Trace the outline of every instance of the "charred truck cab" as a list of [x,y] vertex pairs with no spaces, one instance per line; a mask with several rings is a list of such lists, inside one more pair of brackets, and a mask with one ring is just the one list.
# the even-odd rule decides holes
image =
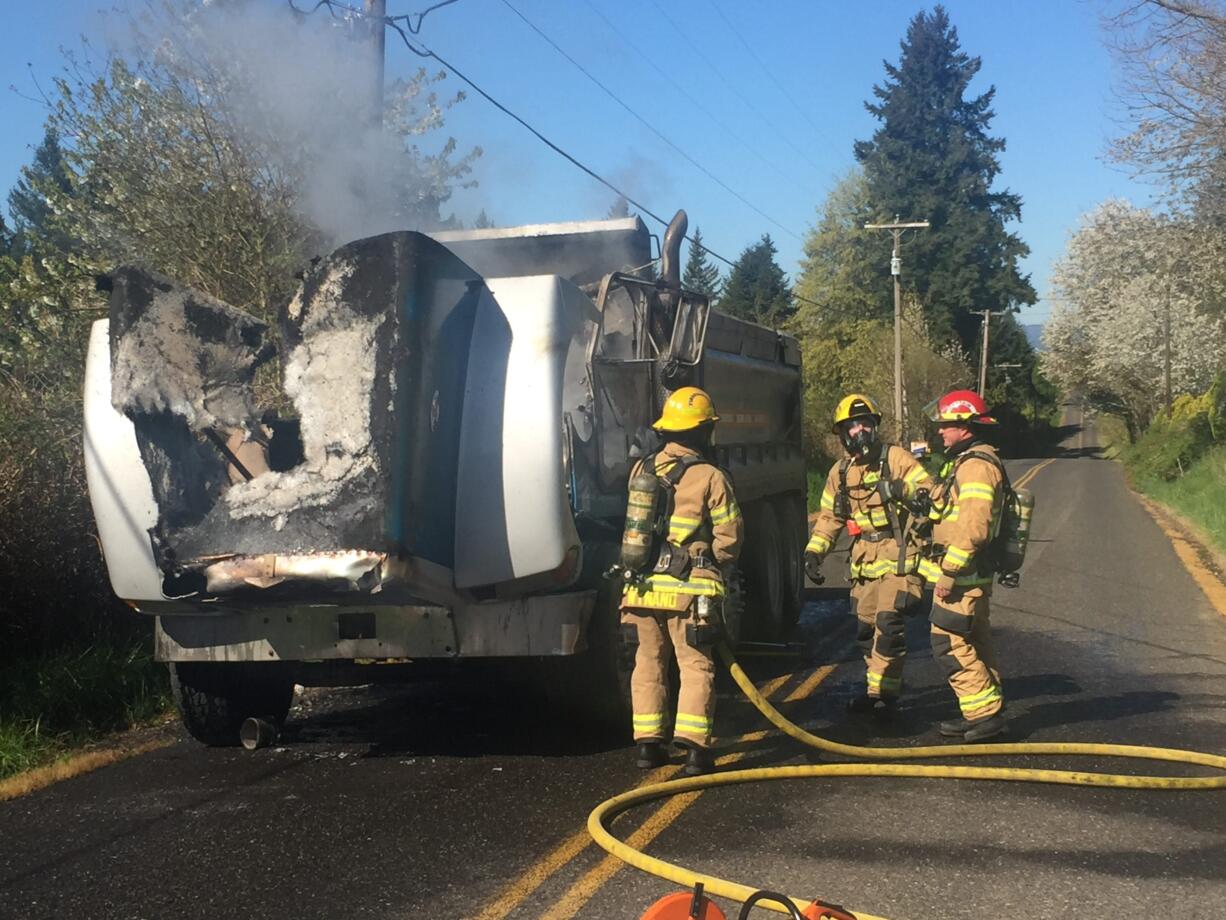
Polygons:
[[206,743],[234,743],[247,716],[284,719],[295,682],[364,682],[363,664],[499,658],[548,674],[548,683],[606,713],[618,706],[617,586],[600,577],[618,554],[630,464],[653,447],[651,425],[670,389],[692,384],[710,391],[720,411],[718,461],[731,472],[747,521],[744,628],[760,636],[783,635],[798,616],[805,523],[799,348],[792,337],[711,311],[705,297],[681,289],[678,257],[686,220],[680,211],[664,238],[660,278],[651,276],[651,238],[638,218],[463,232],[395,232],[352,242],[313,264],[279,317],[277,335],[250,314],[161,276],[127,265],[112,274],[109,319],[94,324],[88,354],[84,410],[87,482],[112,585],[119,597],[156,620],[156,655],[170,664],[177,701],[188,729]]

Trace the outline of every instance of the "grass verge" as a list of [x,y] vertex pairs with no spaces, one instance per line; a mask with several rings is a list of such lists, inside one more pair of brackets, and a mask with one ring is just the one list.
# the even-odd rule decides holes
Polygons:
[[1177,512],[1194,523],[1208,538],[1218,552],[1226,552],[1226,446],[1219,446],[1210,450],[1192,464],[1184,475],[1169,481],[1151,477],[1135,477],[1135,484],[1140,491]]
[[171,700],[165,666],[154,662],[147,639],[113,644],[103,644],[31,658],[6,661],[0,669],[0,779],[47,765],[91,741],[149,720],[165,712]]

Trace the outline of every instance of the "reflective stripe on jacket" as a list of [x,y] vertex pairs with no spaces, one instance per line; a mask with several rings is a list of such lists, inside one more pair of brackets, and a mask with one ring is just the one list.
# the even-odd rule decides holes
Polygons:
[[[668,542],[684,548],[692,557],[704,556],[713,560],[716,566],[732,565],[739,557],[744,537],[744,522],[727,475],[714,464],[703,462],[687,469],[677,484],[672,512],[668,524]],[[693,570],[685,580],[665,574],[649,574],[640,585],[628,585],[623,594],[622,606],[681,611],[687,608],[691,599],[697,596],[723,596],[724,587],[718,570],[704,569]],[[660,475],[667,473],[680,457],[697,457],[699,452],[670,441],[656,456],[656,472]],[[643,464],[641,460],[633,469],[631,477],[639,473]]]
[[[891,531],[890,517],[877,487],[881,479],[879,459],[867,461],[857,458],[847,466],[846,477],[852,519],[864,534]],[[836,498],[841,486],[840,463],[836,463],[829,472],[821,499],[819,513],[805,551],[823,555],[831,549],[848,521],[836,511]],[[875,542],[857,539],[853,544],[850,563],[850,576],[857,579],[873,580],[896,572],[899,551],[897,539],[892,535]],[[909,452],[895,445],[887,445],[886,464],[891,478],[903,480],[907,497],[913,497],[917,489],[932,484],[927,471]],[[919,561],[917,545],[908,545],[904,572],[915,572]],[[901,527],[905,525],[906,511],[896,505]]]
[[[987,561],[979,556],[996,534],[1000,524],[1004,497],[1003,478],[998,467],[991,461],[974,457],[959,462],[956,456],[945,463],[941,473],[941,480],[933,490],[930,518],[933,522],[932,542],[946,547],[941,559],[923,558],[919,572],[928,582],[935,582],[943,576],[951,577],[956,585],[967,586],[991,584],[994,574]],[[982,443],[974,442],[963,449],[999,458],[995,448]],[[948,477],[957,464],[952,481]]]

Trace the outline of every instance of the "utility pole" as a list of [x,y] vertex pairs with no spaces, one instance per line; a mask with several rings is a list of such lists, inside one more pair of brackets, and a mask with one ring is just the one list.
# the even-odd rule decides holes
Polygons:
[[892,231],[893,237],[893,248],[891,260],[891,274],[893,278],[894,299],[894,409],[896,420],[896,435],[899,444],[903,443],[905,435],[903,404],[902,344],[901,340],[902,310],[900,277],[901,273],[900,245],[902,232],[908,229],[926,229],[930,227],[929,221],[909,222],[901,222],[897,214],[893,223],[878,224],[866,223],[864,229]]
[[1171,372],[1172,364],[1171,341],[1171,287],[1170,276],[1168,272],[1165,289],[1164,322],[1164,388],[1165,402],[1168,419],[1171,415],[1173,405]]
[[983,316],[983,336],[981,348],[980,368],[978,392],[983,397],[986,389],[986,380],[988,363],[989,343],[990,317],[1002,315],[1008,311],[996,311],[984,310],[982,311],[970,311]]
[[377,127],[381,127],[382,121],[384,87],[385,33],[386,0],[363,0],[363,13],[369,29],[373,55],[373,78],[371,107],[372,121]]

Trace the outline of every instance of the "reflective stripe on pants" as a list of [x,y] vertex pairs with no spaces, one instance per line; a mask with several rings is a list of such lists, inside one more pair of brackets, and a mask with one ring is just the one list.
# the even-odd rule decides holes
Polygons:
[[999,712],[1003,705],[1002,685],[990,633],[989,594],[981,588],[957,589],[944,601],[934,600],[931,615],[931,640],[934,657],[943,670],[958,700],[962,716],[972,721],[989,717]]
[[904,612],[897,607],[900,593],[905,594],[908,603],[917,603],[923,594],[919,579],[887,575],[868,581],[854,581],[851,590],[853,610],[859,621],[858,635],[866,667],[866,695],[873,697],[899,696],[902,689],[902,675],[906,653]]
[[643,613],[623,611],[622,622],[634,624],[637,633],[638,644],[631,684],[635,740],[666,740],[671,720],[668,711],[668,691],[667,676],[670,659],[675,653],[680,674],[679,703],[672,736],[705,748],[711,746],[715,696],[714,691],[715,669],[712,653],[695,649],[686,642],[687,615],[668,615]]

